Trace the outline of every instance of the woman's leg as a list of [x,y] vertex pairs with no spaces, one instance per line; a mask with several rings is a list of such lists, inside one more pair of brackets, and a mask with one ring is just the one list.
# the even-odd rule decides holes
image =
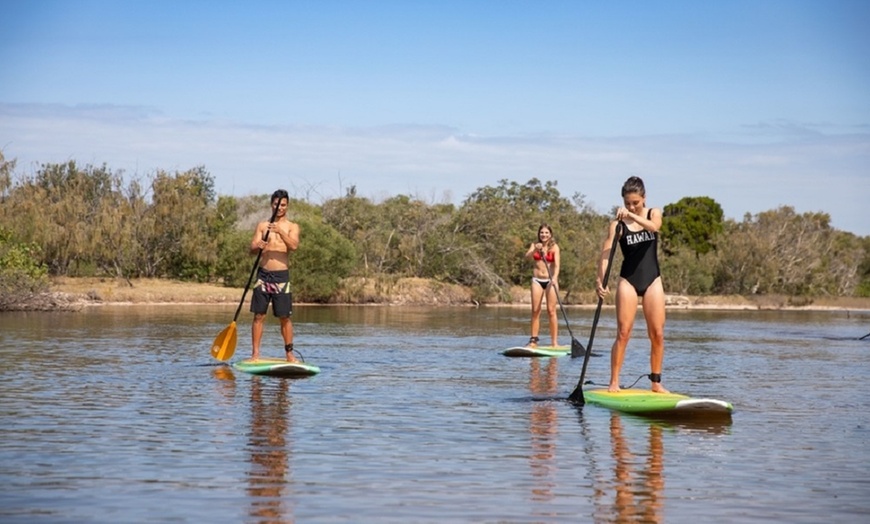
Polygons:
[[551,346],[555,347],[558,346],[558,334],[559,328],[557,311],[558,301],[559,300],[557,295],[558,291],[555,285],[552,282],[547,288],[547,307],[549,322],[549,327],[551,339]]
[[533,280],[531,284],[531,306],[532,310],[530,331],[532,340],[530,340],[529,347],[537,347],[537,343],[532,341],[539,336],[540,324],[540,316],[544,291],[541,285],[537,281]]
[[[661,277],[659,277],[647,289],[642,300],[643,311],[647,326],[648,334],[650,341],[650,370],[652,374],[660,376],[663,368],[664,348],[665,299]],[[652,382],[652,391],[665,393],[669,391],[659,382]]]
[[637,309],[637,294],[635,289],[627,280],[620,278],[617,288],[616,299],[617,335],[611,350],[611,375],[608,391],[615,392],[620,391],[619,377],[624,358],[625,349],[630,338]]

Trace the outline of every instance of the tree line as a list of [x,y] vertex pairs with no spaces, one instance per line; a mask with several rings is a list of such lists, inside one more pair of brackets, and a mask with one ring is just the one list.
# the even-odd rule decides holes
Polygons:
[[[246,250],[256,223],[269,217],[269,194],[239,198],[215,194],[213,177],[203,166],[172,172],[160,170],[143,178],[130,179],[104,165],[44,164],[33,174],[15,174],[15,160],[8,161],[0,155],[0,308],[20,294],[46,291],[50,276],[104,276],[128,279],[150,276],[244,287],[253,261]],[[597,259],[611,214],[600,214],[586,204],[584,195],[562,196],[555,181],[532,179],[524,183],[500,179],[496,185],[478,188],[460,204],[426,202],[410,195],[396,195],[379,202],[358,196],[354,185],[343,196],[318,203],[292,198],[287,216],[301,225],[302,241],[292,260],[293,292],[299,301],[330,302],[348,277],[396,278],[419,277],[468,286],[479,301],[508,301],[511,286],[527,284],[531,270],[522,256],[542,222],[550,225],[563,251],[560,282],[567,304],[592,300]],[[712,197],[700,196],[664,205],[660,260],[667,292],[683,294],[780,294],[792,296],[870,296],[870,239],[832,228],[826,213],[798,213],[788,205],[745,217],[740,221],[725,219],[720,205]]]

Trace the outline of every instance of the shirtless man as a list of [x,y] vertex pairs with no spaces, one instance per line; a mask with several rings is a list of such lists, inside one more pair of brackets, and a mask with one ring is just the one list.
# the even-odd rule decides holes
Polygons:
[[268,306],[271,301],[274,316],[279,317],[281,332],[285,346],[285,354],[288,362],[298,361],[293,354],[293,327],[290,317],[292,313],[292,295],[289,284],[289,253],[296,250],[299,244],[299,225],[288,220],[286,215],[289,199],[288,191],[278,190],[271,195],[271,204],[274,215],[274,222],[264,221],[259,223],[250,244],[250,254],[260,254],[257,281],[252,292],[250,310],[254,315],[252,326],[252,359],[258,359],[260,355],[260,347]]

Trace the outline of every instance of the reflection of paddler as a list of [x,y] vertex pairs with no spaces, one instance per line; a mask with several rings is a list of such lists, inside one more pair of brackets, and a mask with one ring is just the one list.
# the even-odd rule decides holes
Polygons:
[[548,359],[546,369],[542,376],[540,363],[542,359],[534,358],[530,360],[530,375],[529,388],[532,393],[541,394],[555,394],[558,389],[558,362],[556,358]]
[[[558,416],[555,403],[550,401],[533,402],[530,418],[531,448],[530,459],[531,471],[535,484],[532,490],[532,500],[550,500],[554,497],[552,491],[555,486],[554,476],[556,447],[555,440],[558,430]],[[556,359],[547,359],[546,369],[542,372],[540,363],[542,359],[531,359],[530,381],[529,386],[532,393],[541,394],[555,394],[558,389],[557,377],[558,371],[558,363]]]
[[[249,443],[251,471],[248,477],[249,481],[248,492],[251,498],[250,516],[262,521],[277,522],[292,521],[292,511],[288,512],[283,503],[286,498],[284,491],[288,485],[289,465],[287,434],[289,430],[289,380],[266,380],[255,376],[251,382],[251,429]],[[266,389],[267,385],[274,385],[276,390]]]
[[635,461],[623,433],[621,416],[613,412],[610,424],[612,448],[614,461],[614,513],[617,521],[661,522],[661,496],[664,487],[662,429],[659,425],[649,423],[648,451],[647,460],[643,467]]

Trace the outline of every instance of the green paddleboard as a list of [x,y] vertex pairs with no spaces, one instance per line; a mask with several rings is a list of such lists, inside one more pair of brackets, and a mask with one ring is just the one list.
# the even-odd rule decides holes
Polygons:
[[649,390],[635,389],[631,388],[612,393],[604,389],[585,390],[583,394],[586,403],[600,406],[621,412],[644,415],[701,417],[708,416],[730,416],[733,410],[732,404],[722,400],[707,398],[695,398],[685,395],[673,393],[655,393]]
[[566,356],[571,353],[571,346],[559,346],[555,347],[551,346],[540,346],[536,348],[524,347],[513,347],[502,351],[502,354],[509,357],[523,357],[527,358],[542,357],[549,358]]
[[260,358],[255,360],[249,359],[238,361],[232,364],[233,368],[250,374],[283,377],[302,377],[316,375],[321,371],[319,367],[301,362],[287,362],[286,360],[277,358]]

